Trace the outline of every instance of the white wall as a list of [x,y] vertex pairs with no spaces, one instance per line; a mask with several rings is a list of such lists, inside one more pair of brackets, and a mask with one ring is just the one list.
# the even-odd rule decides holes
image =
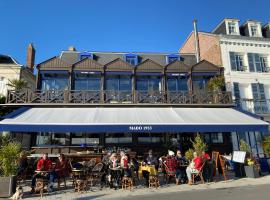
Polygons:
[[[233,91],[232,86],[233,82],[238,82],[240,88],[241,98],[252,98],[251,83],[261,83],[265,85],[265,90],[266,98],[270,98],[270,73],[254,72],[249,72],[248,63],[247,53],[251,53],[268,54],[268,65],[270,65],[270,42],[260,41],[254,41],[242,39],[231,39],[221,38],[220,44],[221,50],[221,54],[223,65],[225,69],[224,74],[227,87],[228,91]],[[244,65],[247,66],[247,71],[231,71],[230,57],[229,52],[238,52],[244,54]]]

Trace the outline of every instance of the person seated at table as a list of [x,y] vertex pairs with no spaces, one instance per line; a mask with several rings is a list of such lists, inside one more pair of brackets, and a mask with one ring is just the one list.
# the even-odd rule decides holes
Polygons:
[[32,178],[31,188],[32,188],[31,192],[32,194],[35,190],[34,188],[36,183],[36,179],[39,178],[49,180],[50,176],[50,171],[52,168],[52,163],[50,159],[48,158],[48,154],[46,153],[38,160],[37,164],[36,171],[46,171],[43,173],[36,173]]
[[196,152],[194,152],[193,155],[194,158],[193,159],[189,165],[186,170],[186,172],[188,179],[188,184],[191,185],[192,185],[192,173],[199,173],[200,169],[201,171],[202,163],[202,158],[198,156]]
[[63,177],[67,177],[71,171],[70,165],[67,159],[66,160],[64,154],[60,154],[58,158],[58,162],[57,160],[54,170],[50,175],[50,181],[51,183],[55,181],[53,180]]
[[[169,179],[174,175],[176,174],[177,162],[177,160],[175,158],[175,154],[174,152],[169,150],[168,153],[168,155],[165,160],[164,163],[166,167],[166,169],[165,167],[167,175],[170,175],[168,179],[167,180],[167,184],[170,180]],[[178,184],[178,181],[176,181],[176,184]]]
[[119,161],[116,153],[113,153],[110,158],[110,168],[109,166],[110,172],[110,177],[111,175],[110,181],[112,185],[113,186],[114,186],[116,190],[118,188],[121,176],[121,172],[120,163]]
[[[158,164],[158,159],[153,155],[153,151],[150,149],[148,152],[148,156],[147,156],[142,164],[145,165],[154,165],[157,170]],[[150,172],[144,170],[143,169],[142,174],[146,181],[146,186],[149,187],[149,178]]]
[[128,176],[129,178],[130,174],[129,166],[128,165],[129,161],[128,157],[124,151],[121,151],[120,154],[121,158],[120,163],[121,169],[122,167],[124,174],[123,172],[123,176]]
[[214,166],[213,162],[210,157],[209,154],[204,151],[202,151],[202,162],[205,163],[203,171],[203,176],[207,183],[208,182],[212,182],[213,180],[213,172]]
[[185,174],[186,167],[185,167],[188,163],[188,161],[184,156],[183,157],[181,152],[182,151],[178,150],[177,151],[175,158],[177,162],[176,175],[176,184],[183,183],[185,183],[187,179],[186,176],[186,172]]

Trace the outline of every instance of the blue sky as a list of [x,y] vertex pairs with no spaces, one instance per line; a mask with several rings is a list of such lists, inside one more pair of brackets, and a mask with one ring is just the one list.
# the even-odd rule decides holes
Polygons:
[[78,50],[101,51],[124,51],[131,52],[135,51],[152,52],[176,52],[183,43],[192,30],[192,19],[198,18],[198,29],[204,31],[211,31],[223,18],[228,17],[238,18],[242,22],[248,19],[256,19],[264,23],[270,21],[269,11],[270,5],[270,0],[226,0],[222,1],[214,0],[192,0],[188,1],[176,0],[67,0],[0,0],[0,17],[1,21],[0,32],[0,54],[7,54],[12,56],[22,64],[25,64],[26,56],[26,48],[29,43],[33,42],[36,49],[36,63],[41,62],[51,57],[59,54],[61,50],[67,49],[69,45],[74,45]]

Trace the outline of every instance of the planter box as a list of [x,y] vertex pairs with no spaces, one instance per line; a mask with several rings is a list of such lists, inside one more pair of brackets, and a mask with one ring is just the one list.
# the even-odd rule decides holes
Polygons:
[[15,193],[16,189],[16,185],[17,177],[15,176],[11,176],[9,177],[0,177],[0,197],[9,197]]
[[258,178],[259,177],[259,173],[255,168],[254,166],[244,166],[246,176],[250,178]]

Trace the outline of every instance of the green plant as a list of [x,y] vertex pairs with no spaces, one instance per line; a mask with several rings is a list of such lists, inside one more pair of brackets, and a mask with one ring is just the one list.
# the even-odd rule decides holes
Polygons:
[[193,159],[193,155],[194,151],[193,149],[187,149],[189,150],[185,152],[185,158],[189,161],[191,161]]
[[240,149],[239,147],[240,151],[244,151],[250,154],[251,152],[250,146],[242,139],[240,141]]
[[225,85],[225,80],[223,76],[217,76],[212,78],[208,81],[207,85],[207,89],[210,91],[220,91],[224,89]]
[[16,175],[17,174],[18,164],[18,160],[20,156],[21,148],[21,144],[16,142],[9,142],[1,146],[0,153],[0,167],[2,174],[2,175],[7,177],[12,175]]
[[11,79],[7,85],[15,89],[16,90],[20,90],[28,88],[28,85],[26,81],[22,79]]
[[270,157],[270,136],[266,136],[268,137],[265,137],[262,143],[262,146],[266,155],[269,157]]
[[5,104],[6,100],[6,97],[2,95],[0,95],[0,104]]
[[198,134],[196,135],[198,136],[196,136],[194,141],[192,142],[193,144],[194,151],[196,152],[198,156],[202,156],[202,152],[207,150],[207,146],[202,137]]

